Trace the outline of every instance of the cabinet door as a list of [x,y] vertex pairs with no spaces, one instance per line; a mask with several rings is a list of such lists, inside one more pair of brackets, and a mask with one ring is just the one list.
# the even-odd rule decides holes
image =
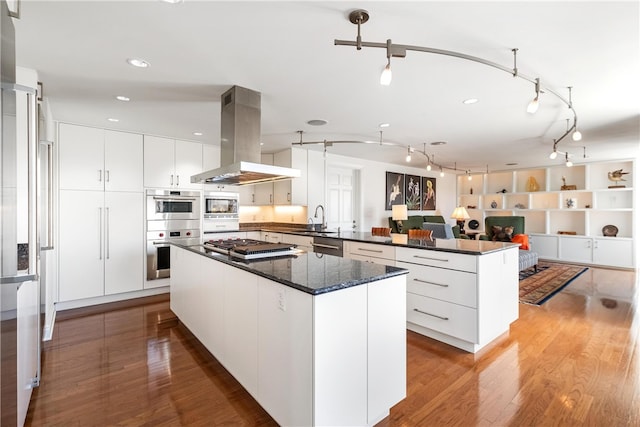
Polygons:
[[614,238],[594,238],[593,262],[597,264],[620,267],[634,268],[633,244],[633,240],[617,240]]
[[59,131],[59,163],[60,189],[89,190],[104,190],[104,131],[100,129],[66,124],[60,124]]
[[171,187],[175,184],[174,157],[174,140],[170,139],[144,135],[144,187],[157,187],[166,188]]
[[312,425],[313,353],[312,322],[313,305],[312,296],[275,282],[259,277],[258,316],[259,333],[258,350],[258,401],[281,425],[300,426]]
[[307,205],[307,150],[293,148],[280,152],[274,154],[274,165],[297,169],[301,170],[301,177],[280,181],[274,183],[274,203],[277,205]]
[[144,254],[144,245],[143,192],[105,192],[104,210],[105,214],[104,227],[105,239],[105,295],[141,290],[143,286]]
[[105,159],[104,170],[105,190],[110,191],[143,191],[143,169],[139,166],[143,165],[143,139],[142,135],[130,133],[111,131],[106,130],[105,133]]
[[558,259],[559,255],[558,248],[559,245],[557,236],[545,235],[540,235],[536,234],[530,236],[530,247],[532,251],[538,253],[540,258],[549,259]]
[[202,189],[202,183],[191,183],[190,179],[192,175],[195,175],[203,172],[203,165],[202,158],[203,152],[201,143],[177,140],[175,143],[175,169],[176,179],[174,183],[174,187],[181,189]]
[[573,237],[575,238],[567,237],[559,237],[560,258],[563,261],[568,261],[590,263],[592,262],[592,238]]
[[307,193],[307,201],[309,213],[317,206],[325,203],[325,161],[322,152],[308,151],[307,156],[308,156],[307,179],[308,192]]
[[104,213],[104,192],[61,190],[60,194],[59,247],[59,301],[67,301],[104,295],[104,237],[103,233]]
[[[274,183],[270,182],[265,183],[254,184],[254,195],[253,200],[255,205],[273,205],[274,203],[273,193],[274,189]],[[264,164],[273,165],[273,154],[261,154],[261,163]]]
[[258,308],[257,285],[258,276],[236,268],[229,268],[225,275],[224,294],[224,365],[250,394],[255,397],[257,393],[257,344],[258,340],[257,333],[258,327],[257,316]]

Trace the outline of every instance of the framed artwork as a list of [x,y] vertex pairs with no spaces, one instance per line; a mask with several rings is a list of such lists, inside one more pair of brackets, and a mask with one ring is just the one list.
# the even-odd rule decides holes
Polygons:
[[436,189],[436,178],[426,177],[422,177],[422,210],[436,210],[436,198],[437,194]]
[[406,174],[405,177],[405,202],[408,210],[421,210],[422,206],[421,199],[421,176],[411,175]]
[[404,180],[405,176],[402,174],[390,172],[386,172],[386,193],[385,210],[391,210],[393,205],[405,204]]

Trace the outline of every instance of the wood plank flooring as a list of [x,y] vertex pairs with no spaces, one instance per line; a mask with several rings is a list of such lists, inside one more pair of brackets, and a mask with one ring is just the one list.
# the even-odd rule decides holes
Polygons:
[[[637,277],[634,272],[591,268],[543,306],[520,305],[520,319],[513,324],[509,334],[478,354],[473,355],[411,332],[407,334],[407,398],[392,409],[390,415],[378,426],[569,426],[573,425],[614,426],[640,426],[640,315],[638,310]],[[174,318],[168,308],[168,301],[155,299],[146,304],[98,313],[89,310],[58,318],[53,338],[44,348],[42,385],[34,391],[27,421],[29,426],[269,426],[277,424],[231,376]]]

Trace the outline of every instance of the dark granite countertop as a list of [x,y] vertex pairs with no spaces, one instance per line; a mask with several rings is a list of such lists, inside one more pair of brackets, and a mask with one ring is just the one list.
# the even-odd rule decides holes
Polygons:
[[480,255],[503,250],[515,247],[519,247],[519,244],[507,242],[497,242],[482,240],[460,239],[404,240],[406,235],[401,234],[390,237],[375,236],[370,232],[348,231],[336,232],[338,231],[317,232],[307,231],[301,228],[297,228],[271,225],[263,227],[242,227],[239,231],[264,231],[307,236],[312,237],[316,236],[368,243],[414,248],[474,255]]
[[324,254],[308,253],[301,250],[299,254],[280,257],[275,257],[256,260],[242,260],[208,250],[201,245],[187,246],[176,244],[174,245],[261,276],[313,295],[317,295],[368,283],[383,279],[409,273],[406,269],[364,262]]

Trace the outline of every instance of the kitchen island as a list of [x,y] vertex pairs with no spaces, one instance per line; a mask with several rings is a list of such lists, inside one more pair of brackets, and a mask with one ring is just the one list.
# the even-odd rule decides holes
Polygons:
[[258,260],[244,261],[210,251],[201,246],[173,245],[171,249],[171,308],[180,320],[280,425],[374,425],[389,414],[389,408],[406,397],[406,269],[361,262],[345,258],[302,252],[296,255]]

